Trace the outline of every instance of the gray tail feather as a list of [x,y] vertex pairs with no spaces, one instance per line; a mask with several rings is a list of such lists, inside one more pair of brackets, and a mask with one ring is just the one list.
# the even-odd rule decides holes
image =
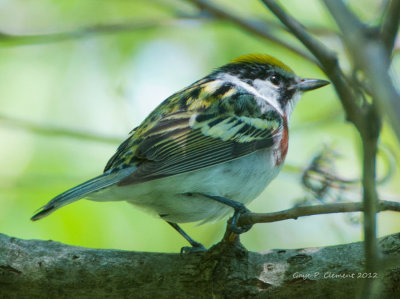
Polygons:
[[131,174],[135,171],[135,167],[120,170],[113,173],[107,172],[66,191],[49,201],[45,206],[41,207],[35,215],[31,217],[31,220],[34,221],[38,220],[48,215],[58,209],[62,207],[85,197],[94,192],[99,191],[105,188],[115,184]]

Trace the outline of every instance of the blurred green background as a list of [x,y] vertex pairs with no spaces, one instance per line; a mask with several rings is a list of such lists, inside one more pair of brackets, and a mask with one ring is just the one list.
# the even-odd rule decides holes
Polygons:
[[[80,200],[35,223],[29,220],[34,211],[61,192],[101,173],[107,161],[132,128],[136,126],[165,98],[239,55],[250,53],[267,53],[281,59],[303,77],[326,78],[318,67],[278,45],[239,29],[227,21],[216,20],[199,11],[190,1],[102,0],[0,0],[0,31],[13,36],[0,35],[0,232],[24,239],[50,239],[74,245],[97,248],[111,248],[144,251],[175,252],[187,245],[184,239],[164,222],[140,211],[125,202],[101,203]],[[342,156],[336,162],[336,171],[344,178],[354,179],[360,176],[361,146],[356,131],[344,121],[344,113],[331,85],[305,95],[299,103],[292,117],[287,167],[249,208],[257,212],[270,212],[289,208],[308,195],[300,183],[301,173],[292,169],[305,167],[326,143]],[[270,248],[289,248],[321,246],[362,240],[362,226],[351,222],[348,216],[341,214],[309,217],[268,224],[258,224],[241,238],[247,249],[258,251]],[[319,1],[291,1],[284,1],[285,7],[306,25],[313,29],[326,44],[340,53],[341,62],[346,70],[345,54],[335,33],[335,26]],[[278,23],[260,1],[213,1],[219,6],[244,19]],[[225,221],[203,225],[187,224],[182,226],[195,239],[210,247],[223,236]],[[352,6],[367,22],[374,23],[382,8],[381,1],[359,1],[350,1]],[[378,188],[382,199],[398,200],[400,191],[400,177],[398,169],[393,164],[394,172],[390,180]],[[400,217],[393,212],[379,213],[379,236],[400,231]],[[393,159],[400,161],[399,144],[386,124],[380,141],[393,151]],[[108,24],[120,24],[110,35],[83,30],[89,27],[100,32]],[[361,200],[360,189],[338,195],[345,200]],[[56,34],[40,38],[14,36],[44,34],[75,31],[68,39]],[[379,176],[383,175],[387,167],[379,158]],[[282,30],[281,36],[295,45],[300,45]],[[399,74],[400,64],[396,56],[393,72]]]

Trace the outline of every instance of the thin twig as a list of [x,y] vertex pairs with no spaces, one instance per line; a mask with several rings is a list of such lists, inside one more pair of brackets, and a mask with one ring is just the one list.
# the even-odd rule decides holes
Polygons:
[[[343,36],[346,46],[358,69],[362,70],[368,82],[372,95],[382,114],[387,115],[393,129],[397,136],[400,141],[400,94],[398,93],[388,72],[390,64],[390,59],[378,33],[374,28],[370,28],[359,21],[341,0],[334,1],[328,0],[324,0],[325,4],[336,21],[342,32],[346,32]],[[367,127],[371,123],[367,118],[366,123],[362,126]],[[361,126],[360,132],[364,129]]]
[[[246,225],[260,223],[264,223],[275,222],[284,220],[295,219],[306,216],[336,213],[359,212],[364,212],[364,206],[363,202],[349,202],[347,203],[340,203],[326,204],[307,206],[298,206],[285,210],[269,213],[252,213],[244,214],[239,218],[238,223],[240,225]],[[393,211],[400,212],[400,202],[381,200],[378,203],[378,211]]]
[[393,50],[395,42],[399,28],[400,20],[400,0],[390,0],[386,10],[385,16],[384,16],[380,30],[380,34],[388,56],[390,56]]
[[338,94],[342,104],[346,112],[347,118],[350,121],[357,127],[361,126],[363,120],[360,114],[360,109],[357,105],[355,100],[357,96],[351,88],[339,66],[338,63],[336,54],[330,50],[323,44],[309,34],[307,32],[304,26],[288,14],[273,0],[261,0],[279,19],[312,53],[318,60],[321,67],[332,82]]
[[147,30],[156,28],[160,28],[164,26],[175,26],[182,25],[189,21],[198,20],[194,17],[186,17],[186,18],[159,20],[151,20],[139,22],[137,21],[128,21],[119,23],[90,26],[67,31],[50,33],[23,35],[12,34],[3,32],[0,32],[0,45],[12,45],[10,46],[33,44],[41,44],[59,42],[69,40],[85,38],[92,36],[136,31],[143,30]]
[[[343,37],[347,48],[353,60],[358,68],[363,71],[370,85],[373,102],[365,112],[365,127],[360,130],[363,144],[363,184],[364,210],[364,228],[366,267],[366,272],[376,272],[379,270],[380,262],[379,250],[376,238],[377,233],[376,222],[377,204],[378,198],[376,188],[376,163],[377,145],[380,129],[380,119],[377,113],[376,105],[381,103],[381,111],[384,111],[391,115],[390,119],[396,118],[390,122],[400,138],[400,127],[396,128],[398,122],[398,113],[396,113],[396,105],[387,105],[392,101],[400,100],[395,91],[388,73],[390,58],[387,51],[381,42],[374,29],[367,26],[360,21],[356,17],[342,1],[334,1],[324,0],[326,5],[342,32],[346,32]],[[373,294],[371,285],[366,285],[363,291],[364,298]],[[386,97],[393,97],[391,100]],[[397,106],[400,108],[400,102]]]
[[243,19],[231,13],[230,13],[214,4],[209,1],[203,0],[186,0],[191,2],[201,9],[203,9],[207,11],[217,18],[229,21],[233,23],[239,27],[251,33],[263,38],[274,42],[312,62],[316,63],[315,59],[303,50],[296,47],[280,38],[270,30],[268,28],[267,24],[259,22],[254,22],[250,20]]
[[67,137],[72,138],[81,139],[85,141],[90,141],[106,143],[113,144],[119,144],[123,139],[123,137],[120,138],[111,136],[104,136],[86,132],[78,131],[70,129],[60,128],[51,127],[43,125],[39,125],[29,121],[12,118],[6,116],[0,115],[0,122],[2,122],[6,125],[30,131],[36,133],[46,135],[50,135],[60,137]]

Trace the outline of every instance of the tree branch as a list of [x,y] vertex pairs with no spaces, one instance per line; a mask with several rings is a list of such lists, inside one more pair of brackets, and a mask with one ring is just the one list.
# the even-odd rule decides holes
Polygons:
[[[388,56],[380,37],[374,28],[369,28],[357,19],[341,0],[324,0],[325,4],[336,21],[343,33],[343,38],[353,60],[357,66],[365,75],[375,103],[380,109],[381,115],[387,115],[392,128],[396,134],[400,142],[400,97],[388,72],[390,64],[390,56]],[[364,125],[367,129],[371,122],[367,119]],[[363,128],[359,131],[362,132]]]
[[90,141],[107,143],[112,144],[119,144],[124,137],[118,138],[118,137],[98,135],[93,133],[78,131],[70,129],[62,128],[51,127],[43,125],[39,125],[29,121],[12,118],[5,116],[0,114],[0,122],[3,122],[4,124],[23,129],[35,133],[52,136],[63,137],[68,137],[72,138],[81,139],[85,141]]
[[[351,55],[352,60],[356,65],[358,70],[362,70],[366,77],[366,82],[370,88],[373,99],[372,104],[368,103],[361,92],[359,87],[349,85],[338,65],[335,56],[320,43],[309,35],[301,24],[284,12],[284,10],[272,0],[262,0],[268,7],[315,56],[319,61],[321,66],[333,83],[340,98],[349,120],[354,123],[362,138],[364,154],[363,158],[364,232],[366,244],[365,249],[365,254],[367,258],[366,269],[371,272],[377,271],[380,264],[376,239],[376,221],[377,203],[376,180],[376,164],[377,144],[381,126],[381,119],[377,112],[376,106],[379,106],[381,113],[388,113],[392,127],[400,141],[400,97],[397,92],[388,73],[390,58],[385,53],[385,49],[374,31],[357,19],[341,0],[324,0],[325,4],[336,21],[343,34],[345,44]],[[385,26],[392,22],[398,25],[398,20],[392,20],[398,12],[392,12],[387,15]],[[364,290],[364,297],[373,295],[371,283]],[[392,33],[387,39],[394,38]]]
[[182,255],[176,254],[154,253],[91,249],[66,245],[52,241],[24,240],[13,238],[0,234],[0,298],[82,298],[87,296],[101,298],[107,297],[120,298],[244,298],[252,297],[259,298],[295,298],[324,297],[328,294],[333,298],[354,298],[358,294],[361,282],[378,280],[385,286],[380,295],[384,297],[393,298],[400,296],[400,267],[398,257],[400,245],[400,234],[392,235],[381,239],[380,244],[386,257],[393,259],[383,273],[367,273],[363,272],[362,243],[354,243],[330,247],[299,249],[279,249],[269,250],[263,253],[248,252],[238,244],[220,243],[206,252]]
[[[238,221],[238,225],[246,225],[260,223],[266,223],[298,218],[305,216],[326,214],[335,213],[358,212],[362,212],[365,210],[363,202],[349,202],[347,203],[339,203],[305,206],[297,206],[286,210],[270,213],[250,213],[241,215]],[[378,202],[378,211],[393,211],[400,212],[400,202],[382,200]]]
[[41,44],[59,42],[68,40],[85,38],[96,35],[101,35],[135,31],[142,30],[146,30],[163,27],[164,26],[174,26],[182,24],[186,21],[197,19],[190,17],[176,19],[154,20],[143,21],[141,22],[136,21],[90,26],[73,30],[60,32],[39,34],[22,35],[18,35],[0,32],[0,45],[13,45]]
[[[3,32],[0,32],[0,45],[13,45],[40,44],[57,42],[75,39],[86,38],[95,35],[129,32],[140,30],[147,30],[167,26],[183,24],[189,20],[198,20],[197,16],[180,16],[178,19],[154,20],[138,22],[137,21],[91,26],[68,31],[42,34],[20,35],[16,35]],[[296,47],[286,42],[280,38],[270,30],[266,28],[266,24],[260,21],[246,20],[227,12],[215,5],[204,0],[187,0],[196,4],[199,8],[204,9],[209,12],[218,19],[231,21],[243,29],[265,39],[272,41],[315,63],[315,59],[303,50]]]
[[[396,96],[396,92],[394,86],[392,86],[388,71],[390,60],[374,31],[358,20],[355,16],[342,1],[333,1],[325,0],[324,2],[342,31],[348,33],[343,36],[344,40],[353,60],[359,69],[363,71],[371,87],[371,91],[373,98],[373,104],[368,106],[365,116],[366,120],[364,128],[360,131],[363,144],[363,181],[364,203],[365,208],[364,212],[364,229],[366,264],[366,269],[373,272],[378,270],[380,265],[379,253],[376,238],[376,217],[377,207],[376,177],[375,173],[376,165],[377,143],[380,130],[380,120],[375,106],[381,102],[381,112],[386,111],[390,114],[394,113],[389,109],[396,109],[396,104],[392,107],[382,107],[392,101],[398,101],[399,111],[400,113],[400,97]],[[392,120],[392,125],[400,140],[400,122],[397,115],[393,115],[388,119],[395,118],[394,123]],[[364,297],[374,295],[370,284],[364,291]],[[392,87],[394,94],[390,95],[389,94]],[[389,95],[392,99],[387,99]]]
[[387,56],[391,56],[399,28],[400,20],[400,0],[390,0],[386,10],[386,13],[383,19],[382,24],[380,30],[380,34],[382,38],[383,43],[385,47]]
[[268,25],[262,22],[256,22],[249,20],[243,19],[227,11],[208,1],[204,0],[187,0],[194,4],[198,7],[207,11],[217,18],[222,20],[226,20],[232,22],[237,26],[255,35],[278,44],[289,50],[310,61],[316,63],[315,59],[303,50],[296,47],[291,44],[286,42],[280,38],[270,30],[268,29]]
[[338,64],[336,54],[330,50],[323,44],[313,37],[304,29],[305,27],[292,17],[285,12],[275,1],[271,0],[261,0],[278,18],[310,51],[318,60],[318,64],[332,82],[335,89],[338,94],[344,109],[346,113],[347,119],[353,123],[358,128],[363,122],[362,115],[360,115],[360,109],[357,105],[355,99],[359,98],[359,95],[356,95],[346,80],[344,75]]

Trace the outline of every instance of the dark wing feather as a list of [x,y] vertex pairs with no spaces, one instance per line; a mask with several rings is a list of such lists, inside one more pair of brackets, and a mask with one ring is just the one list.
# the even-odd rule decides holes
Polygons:
[[109,160],[106,165],[104,169],[104,172],[106,172],[111,169],[117,162],[118,164],[118,160],[125,155],[127,151],[128,151],[132,148],[133,142],[132,137],[137,129],[137,127],[136,127],[129,133],[130,137],[120,144],[116,152]]
[[192,115],[186,112],[180,113],[175,113],[170,117],[166,117],[145,134],[144,138],[138,145],[134,153],[137,169],[134,173],[119,183],[121,185],[134,184],[192,171],[226,162],[251,153],[260,149],[272,147],[275,138],[279,137],[282,132],[282,119],[274,110],[265,113],[264,119],[232,115],[218,116],[207,114]]

